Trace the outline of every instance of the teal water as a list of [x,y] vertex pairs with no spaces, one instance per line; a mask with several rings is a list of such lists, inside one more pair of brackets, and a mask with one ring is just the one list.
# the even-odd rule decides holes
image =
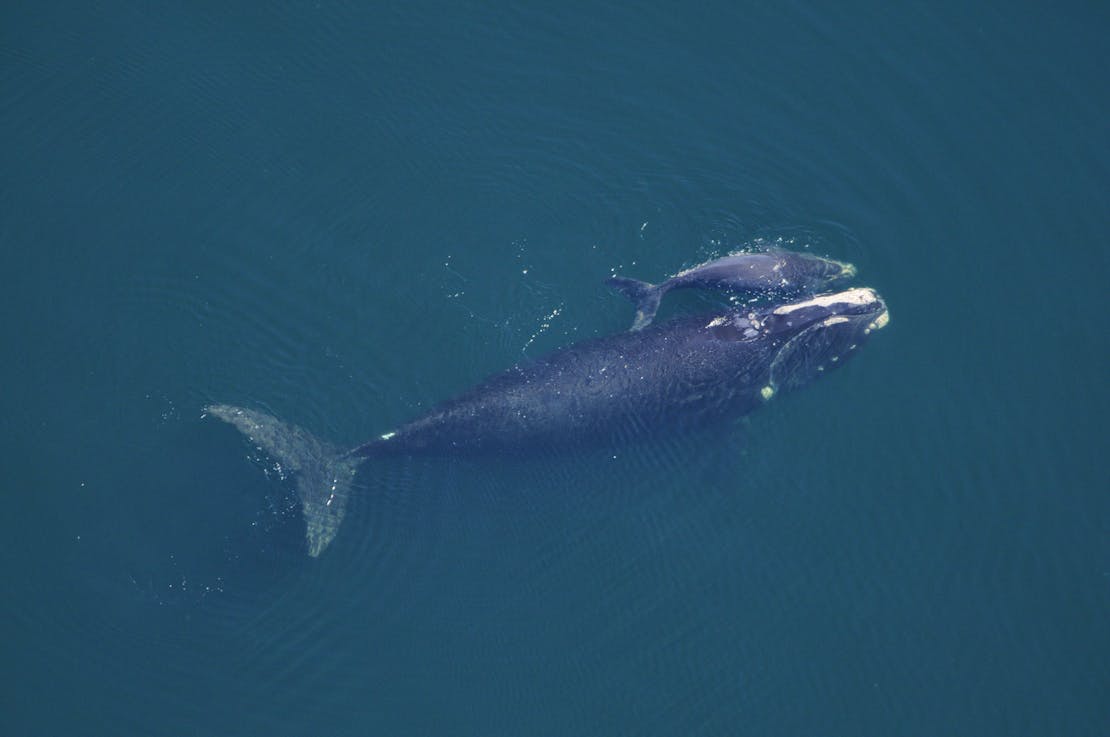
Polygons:
[[[1,407],[4,483],[1,733],[8,735],[816,735],[1099,735],[1110,731],[1110,498],[1107,494],[1107,296],[1110,171],[1107,12],[1096,4],[764,4],[515,6],[322,3],[141,5],[11,5],[0,12],[0,305],[4,319]],[[395,461],[364,469],[343,532],[323,558],[308,560],[292,491],[232,430],[200,415],[214,401],[258,407],[349,446],[389,429],[492,372],[573,341],[625,329],[632,309],[600,282],[613,271],[652,280],[734,249],[775,241],[850,262],[889,302],[893,321],[848,366],[727,430],[534,462]],[[673,294],[660,318],[696,308],[712,298]]]

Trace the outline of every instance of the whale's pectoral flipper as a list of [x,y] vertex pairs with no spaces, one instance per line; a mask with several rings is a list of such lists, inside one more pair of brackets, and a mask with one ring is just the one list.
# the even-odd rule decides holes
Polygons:
[[278,464],[281,471],[293,475],[306,526],[307,548],[310,556],[319,556],[336,535],[344,514],[353,477],[362,459],[352,457],[321,441],[302,428],[283,422],[263,412],[226,405],[212,405],[205,408],[207,413],[234,426]]
[[652,322],[659,307],[665,288],[635,279],[619,276],[612,276],[605,280],[607,284],[635,303],[637,310],[633,325],[629,330],[636,331],[641,330]]

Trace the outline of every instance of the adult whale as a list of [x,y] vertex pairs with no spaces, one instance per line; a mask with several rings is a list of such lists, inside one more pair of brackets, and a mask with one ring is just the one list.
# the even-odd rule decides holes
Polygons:
[[258,411],[220,404],[207,407],[206,412],[233,425],[294,476],[306,523],[308,554],[318,557],[336,535],[345,510],[353,476],[362,462],[388,456],[500,454],[534,449],[622,443],[647,434],[680,432],[749,413],[781,391],[794,388],[841,364],[889,320],[886,304],[872,288],[858,288],[791,303],[764,307],[745,314],[730,312],[675,319],[638,332],[627,332],[579,342],[493,376],[408,423],[344,453],[303,430]]

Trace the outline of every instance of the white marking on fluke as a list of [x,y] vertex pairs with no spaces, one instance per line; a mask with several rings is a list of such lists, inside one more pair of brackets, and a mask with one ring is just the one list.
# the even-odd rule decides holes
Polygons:
[[380,439],[384,440],[388,440],[396,435],[396,432],[391,432],[383,433],[380,437]]

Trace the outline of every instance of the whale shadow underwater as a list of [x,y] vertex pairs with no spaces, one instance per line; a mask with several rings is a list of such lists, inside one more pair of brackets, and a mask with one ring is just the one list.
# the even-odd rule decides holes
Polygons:
[[863,287],[739,311],[734,309],[683,317],[624,332],[577,342],[492,376],[407,423],[347,451],[261,411],[224,404],[209,405],[205,412],[234,426],[293,477],[306,526],[307,553],[318,557],[337,535],[346,510],[355,474],[364,463],[387,457],[447,456],[451,457],[518,456],[532,451],[619,446],[651,436],[688,432],[747,415],[779,394],[805,385],[854,356],[872,334],[890,321],[886,304],[874,289]]

